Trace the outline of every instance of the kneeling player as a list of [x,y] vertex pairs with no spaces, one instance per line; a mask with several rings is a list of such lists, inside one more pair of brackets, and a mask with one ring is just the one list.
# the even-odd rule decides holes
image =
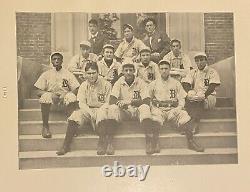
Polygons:
[[[192,131],[193,121],[186,111],[183,110],[185,103],[186,92],[184,90],[180,82],[170,76],[170,69],[171,71],[170,62],[162,60],[158,63],[160,73],[162,77],[154,81],[149,84],[149,93],[152,100],[152,106],[151,108],[152,118],[158,125],[158,127],[162,126],[165,121],[168,123],[172,122],[180,129],[184,131],[188,142],[188,148],[194,150],[198,152],[202,152],[205,150],[194,140]],[[158,143],[158,134],[153,137],[157,141],[152,141]]]
[[[111,84],[105,80],[101,77],[98,77],[98,65],[94,62],[90,62],[86,64],[85,70],[87,81],[83,82],[80,87],[77,96],[77,100],[79,101],[79,105],[80,109],[73,112],[72,114],[68,119],[68,125],[66,134],[64,142],[62,147],[57,153],[57,155],[63,155],[69,151],[70,151],[70,145],[73,137],[76,131],[79,127],[88,123],[92,124],[93,129],[99,133],[103,131],[100,124],[101,124],[103,120],[107,119],[107,114],[108,104],[107,104],[109,97],[111,89]],[[99,139],[97,154],[101,155],[105,154],[105,147],[103,141]]]
[[42,119],[43,123],[42,136],[45,138],[51,138],[51,133],[49,129],[49,122],[48,124],[50,109],[52,104],[57,105],[63,106],[66,111],[67,117],[76,109],[77,105],[76,96],[77,88],[79,87],[79,83],[72,73],[62,68],[63,59],[63,55],[59,52],[55,52],[51,54],[51,62],[54,68],[47,71],[42,74],[34,85],[38,90],[38,94],[37,94],[40,98],[39,103],[40,101],[41,107]]

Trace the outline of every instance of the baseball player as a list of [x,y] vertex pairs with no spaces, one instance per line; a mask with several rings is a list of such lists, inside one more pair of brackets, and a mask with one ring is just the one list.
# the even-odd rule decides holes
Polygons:
[[133,62],[135,62],[139,60],[139,50],[143,48],[145,46],[143,42],[140,40],[134,37],[134,27],[129,24],[125,24],[123,27],[124,38],[122,42],[119,45],[116,51],[115,50],[115,55],[118,60],[121,61],[124,59],[128,58],[132,58]]
[[189,113],[196,121],[196,126],[195,133],[199,133],[199,123],[201,115],[203,111],[203,109],[212,109],[215,107],[216,101],[216,89],[220,84],[220,80],[219,75],[215,69],[211,68],[208,64],[207,56],[204,52],[200,52],[195,55],[194,58],[198,68],[196,69],[191,70],[191,71],[186,77],[182,79],[182,84],[186,92],[188,93],[186,107]]
[[72,141],[73,136],[80,126],[83,126],[90,122],[93,128],[100,136],[97,149],[97,154],[102,155],[106,153],[106,147],[104,141],[104,134],[101,128],[101,122],[107,118],[107,113],[109,96],[111,91],[111,84],[107,81],[98,75],[98,68],[97,64],[93,62],[88,62],[85,67],[86,77],[87,80],[82,83],[79,89],[77,96],[77,100],[79,104],[80,109],[74,111],[68,119],[68,125],[66,134],[65,139],[63,145],[57,153],[57,155],[63,155],[69,151],[70,151],[70,145]]
[[115,58],[114,57],[114,46],[109,44],[105,44],[103,48],[103,56],[102,60],[97,63],[98,65],[99,71],[99,75],[103,77],[113,85],[117,80],[121,71],[121,63],[117,62]]
[[192,64],[190,59],[189,56],[181,51],[181,44],[180,40],[175,39],[170,42],[171,48],[171,52],[170,52],[165,56],[164,56],[163,60],[167,60],[171,64],[171,68],[170,75],[180,81],[183,77],[184,77],[189,73],[191,68],[192,68]]
[[63,59],[63,55],[58,52],[53,52],[50,57],[53,68],[47,71],[42,74],[34,85],[38,90],[38,96],[40,97],[39,101],[41,105],[42,120],[43,122],[42,136],[45,138],[51,138],[51,133],[49,129],[49,125],[48,123],[51,104],[66,106],[65,110],[68,116],[70,115],[77,106],[76,97],[77,88],[80,86],[74,75],[67,70],[62,67]]
[[168,61],[163,60],[158,63],[160,73],[162,77],[150,83],[149,88],[149,93],[152,100],[152,105],[151,109],[152,119],[155,123],[154,131],[153,136],[150,141],[151,141],[152,150],[158,153],[160,148],[159,145],[159,127],[161,127],[165,121],[168,123],[173,123],[180,129],[184,131],[187,139],[189,149],[199,152],[203,152],[205,150],[194,140],[192,131],[193,121],[186,111],[184,109],[186,93],[183,88],[180,82],[170,76],[171,66]]
[[157,65],[157,64],[150,60],[151,56],[151,52],[150,48],[145,46],[145,47],[140,50],[140,58],[141,62],[140,63],[136,63],[136,68],[137,76],[144,80],[147,83],[149,83],[156,79],[160,77],[159,69]]
[[[140,78],[135,76],[135,67],[131,58],[123,61],[122,67],[122,71],[124,76],[120,77],[118,81],[114,85],[111,94],[109,104],[110,104],[109,108],[108,119],[110,119],[110,123],[111,127],[117,127],[121,121],[130,119],[139,120],[141,125],[146,132],[147,133],[150,128],[151,130],[151,125],[152,119],[151,121],[150,106],[150,100],[148,92],[147,84]],[[109,146],[112,150],[110,151],[114,152],[114,149],[112,145],[112,137],[109,141]],[[148,150],[148,146],[146,144],[146,153],[150,154],[152,153]],[[146,142],[147,142],[148,137],[146,134]]]
[[74,74],[77,78],[80,83],[84,81],[85,79],[85,72],[84,70],[87,62],[90,61],[97,62],[98,58],[94,53],[90,53],[91,49],[91,45],[89,41],[82,41],[80,44],[80,51],[81,53],[74,56],[73,57],[70,61],[69,65],[68,66],[68,70]]

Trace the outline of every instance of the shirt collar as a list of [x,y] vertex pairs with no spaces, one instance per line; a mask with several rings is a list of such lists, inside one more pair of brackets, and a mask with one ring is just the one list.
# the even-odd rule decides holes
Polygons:
[[137,84],[138,83],[138,79],[139,78],[135,77],[133,82],[131,85],[132,86],[129,86],[125,80],[125,78],[123,75],[121,78],[122,83],[120,83],[124,86],[126,86],[131,87]]
[[98,34],[98,32],[95,33],[97,34],[92,35],[91,33],[91,38],[96,38]]
[[177,58],[182,59],[180,58],[184,58],[183,57],[182,51],[180,51],[180,55],[179,53],[178,57],[175,56],[172,50],[171,53],[172,59]]
[[128,44],[130,44],[134,42],[135,41],[135,37],[133,35],[131,42],[127,42],[126,38],[124,38],[124,42]]
[[146,69],[151,67],[152,69],[153,65],[152,61],[150,61],[148,66],[146,67],[140,62],[138,65],[139,67],[146,68]]

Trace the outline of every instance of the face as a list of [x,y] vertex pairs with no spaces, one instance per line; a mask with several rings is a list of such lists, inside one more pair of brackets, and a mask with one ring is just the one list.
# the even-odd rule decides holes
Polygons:
[[122,68],[124,69],[122,71],[124,75],[126,81],[127,80],[132,80],[134,77],[135,70],[134,67],[130,66],[126,66]]
[[149,33],[152,33],[154,31],[156,27],[152,21],[148,21],[145,26],[145,30]]
[[173,42],[171,46],[171,50],[173,51],[174,55],[178,55],[180,53],[180,49],[181,47],[179,43],[177,42]]
[[90,47],[86,46],[81,46],[80,48],[82,55],[84,58],[88,58],[90,51]]
[[126,39],[132,39],[133,35],[133,31],[129,28],[125,28],[124,33],[125,40]]
[[89,30],[92,35],[95,35],[97,33],[98,29],[97,25],[90,23],[89,26]]
[[162,79],[167,79],[169,77],[170,71],[170,66],[167,64],[161,64],[163,65],[159,65],[159,71],[161,75]]
[[103,55],[105,60],[112,60],[114,56],[114,52],[112,48],[105,48],[104,51]]
[[90,69],[86,71],[86,76],[87,80],[91,83],[95,83],[98,77],[98,73],[97,70],[94,70],[90,68]]
[[150,61],[150,54],[151,56],[150,52],[141,52],[140,56],[142,64],[143,63],[144,64],[148,64]]
[[207,64],[207,62],[206,57],[202,56],[197,56],[199,57],[195,57],[195,63],[196,63],[199,70],[203,70]]
[[62,66],[63,60],[61,56],[56,54],[57,55],[53,55],[51,59],[51,63],[53,64],[53,67],[58,68],[59,67],[60,68]]

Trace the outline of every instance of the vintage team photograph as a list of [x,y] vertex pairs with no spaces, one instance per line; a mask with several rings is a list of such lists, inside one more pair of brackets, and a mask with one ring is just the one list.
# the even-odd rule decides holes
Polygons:
[[112,13],[91,13],[69,12],[43,13],[33,12],[16,12],[16,30],[18,97],[18,148],[19,170],[84,167],[100,167],[104,176],[111,176],[115,168],[123,166],[125,170],[139,173],[144,181],[150,166],[174,166],[220,164],[238,164],[235,68],[234,16],[232,12],[196,12]]

